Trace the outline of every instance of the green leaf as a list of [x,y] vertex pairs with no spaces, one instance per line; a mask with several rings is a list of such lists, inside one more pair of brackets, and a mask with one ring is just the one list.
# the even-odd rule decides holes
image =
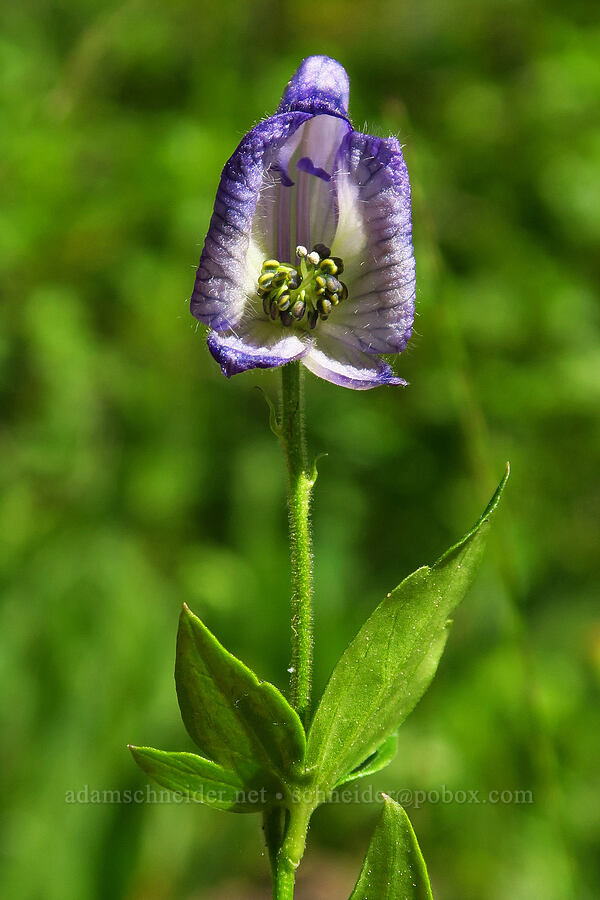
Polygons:
[[379,747],[409,714],[427,689],[434,675],[447,638],[448,617],[463,598],[475,575],[483,553],[487,533],[509,473],[509,468],[481,519],[464,538],[441,557],[433,567],[423,567],[404,580],[377,608],[341,657],[324,692],[310,729],[307,751],[307,767],[315,772],[316,781],[322,790],[328,791]]
[[305,753],[305,733],[299,718],[280,692],[270,683],[260,681],[253,672],[224,648],[198,618],[184,605],[179,626],[175,674],[177,691],[182,717],[189,734],[204,754],[225,768],[236,772],[246,786],[256,789],[264,787],[277,792],[294,778],[294,772],[302,766]]
[[411,824],[403,808],[384,794],[384,809],[369,846],[358,881],[349,900],[433,900],[426,866]]
[[347,783],[376,773],[384,768],[391,763],[395,756],[397,751],[398,738],[395,732],[387,738],[382,745],[356,768],[338,781],[335,786],[337,788]]
[[248,791],[238,776],[213,762],[191,753],[181,752],[168,752],[145,747],[135,747],[130,745],[129,748],[138,766],[162,786],[199,802],[217,809],[243,813],[252,812],[261,812],[269,804],[266,792]]

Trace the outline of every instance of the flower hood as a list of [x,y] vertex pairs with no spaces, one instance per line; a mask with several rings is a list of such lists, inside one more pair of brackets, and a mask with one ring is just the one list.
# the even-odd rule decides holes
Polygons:
[[396,138],[381,139],[354,131],[348,117],[349,81],[343,66],[326,56],[306,58],[288,84],[276,113],[250,130],[224,167],[190,302],[192,314],[209,327],[208,347],[227,377],[252,368],[272,368],[299,359],[314,374],[336,384],[356,389],[404,383],[379,356],[401,353],[410,337],[414,316],[415,280],[409,179],[401,148]]

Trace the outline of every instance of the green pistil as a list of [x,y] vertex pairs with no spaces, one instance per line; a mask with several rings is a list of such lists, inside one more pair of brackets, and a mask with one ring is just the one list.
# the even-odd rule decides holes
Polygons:
[[333,308],[348,297],[347,286],[336,277],[344,271],[343,261],[338,257],[331,257],[329,248],[322,244],[316,244],[310,254],[304,246],[296,247],[296,255],[299,260],[297,267],[271,258],[262,263],[257,292],[262,301],[265,314],[275,321],[279,318],[286,328],[296,323],[303,323],[312,330],[319,320],[327,320]]

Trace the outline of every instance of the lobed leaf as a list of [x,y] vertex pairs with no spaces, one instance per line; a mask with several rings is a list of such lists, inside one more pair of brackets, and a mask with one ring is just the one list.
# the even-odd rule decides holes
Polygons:
[[498,505],[509,471],[507,466],[507,471],[485,512],[470,532],[431,567],[423,567],[408,577],[379,605],[339,660],[322,697],[309,732],[307,751],[307,767],[315,770],[318,787],[328,792],[381,745],[409,714],[425,692],[435,673],[447,639],[448,617],[463,598],[478,569],[491,519]]

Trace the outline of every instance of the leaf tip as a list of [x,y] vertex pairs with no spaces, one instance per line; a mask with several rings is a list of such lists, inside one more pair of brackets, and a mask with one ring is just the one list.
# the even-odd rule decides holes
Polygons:
[[478,525],[486,521],[495,510],[499,504],[502,493],[509,478],[511,470],[509,461],[507,461],[504,474],[486,509],[483,514]]
[[453,554],[467,544],[484,526],[488,526],[491,518],[499,505],[504,488],[510,475],[510,465],[507,461],[505,472],[489,502],[483,513],[470,531],[455,545],[446,552],[435,564],[433,568],[437,568]]
[[388,828],[392,827],[395,822],[401,821],[405,830],[407,826],[412,833],[412,827],[406,811],[403,806],[388,795],[382,792],[380,795],[384,802],[384,806],[382,814],[382,824],[386,824]]
[[185,622],[191,622],[197,618],[187,604],[188,603],[183,602],[180,617],[180,625]]

